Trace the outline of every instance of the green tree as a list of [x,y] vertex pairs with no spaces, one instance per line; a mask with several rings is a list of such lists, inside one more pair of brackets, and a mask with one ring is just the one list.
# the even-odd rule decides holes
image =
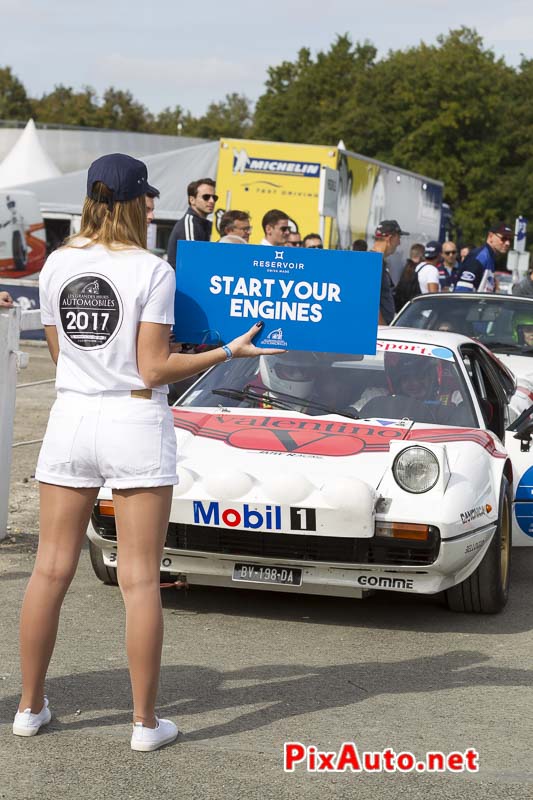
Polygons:
[[154,123],[154,131],[160,134],[171,135],[175,136],[181,134],[185,135],[190,126],[195,121],[189,112],[185,112],[181,106],[177,105],[172,109],[168,106],[160,112],[157,116]]
[[118,90],[111,86],[104,94],[98,114],[98,123],[100,127],[136,132],[152,132],[154,125],[153,115],[140,103],[135,101],[131,92]]
[[[422,44],[409,50],[392,52],[374,67],[367,87],[373,102],[367,106],[366,133],[367,144],[363,153],[444,181],[446,199],[454,210],[456,221],[468,239],[481,239],[490,221],[511,214],[512,210],[502,203],[501,189],[502,179],[513,164],[514,157],[503,144],[503,133],[511,109],[509,100],[517,72],[483,46],[483,41],[473,29],[461,28],[437,39],[437,45]],[[349,133],[346,138],[348,145],[351,139]]]
[[79,92],[75,92],[73,88],[58,84],[51,93],[46,94],[39,100],[33,101],[35,117],[39,122],[90,127],[99,125],[99,109],[97,95],[93,88],[86,86]]
[[314,60],[307,48],[300,51],[296,60],[269,69],[266,90],[257,102],[253,136],[275,140],[333,144],[342,138],[348,149],[445,181],[445,199],[450,203],[464,238],[481,240],[491,219],[512,218],[518,211],[527,214],[532,205],[533,127],[533,62],[525,61],[517,71],[485,47],[477,31],[464,27],[438,37],[435,44],[422,43],[402,51],[392,51],[377,61],[375,48],[368,42],[352,45],[349,35],[339,36],[327,52],[320,52]]
[[9,120],[26,121],[32,114],[32,108],[31,103],[27,96],[25,88],[18,78],[13,75],[11,68],[7,66],[0,69],[0,119],[5,120]]
[[254,137],[282,141],[289,141],[325,144],[334,144],[346,135],[347,130],[358,131],[364,118],[366,99],[362,93],[367,73],[372,70],[376,56],[376,48],[368,42],[353,44],[348,34],[338,36],[328,52],[319,52],[314,61],[308,48],[300,49],[295,63],[285,61],[280,66],[269,68],[265,94],[260,97],[256,106],[253,131]]
[[226,94],[225,99],[218,103],[211,103],[204,115],[196,119],[190,117],[182,132],[188,135],[211,139],[222,137],[246,138],[250,134],[252,122],[252,106],[250,101],[244,96],[237,93]]

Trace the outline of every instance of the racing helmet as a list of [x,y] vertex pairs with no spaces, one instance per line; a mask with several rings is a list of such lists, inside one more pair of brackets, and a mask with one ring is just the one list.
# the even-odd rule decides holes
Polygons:
[[425,400],[432,400],[437,397],[442,379],[442,365],[439,359],[421,355],[384,352],[384,367],[389,391],[393,394],[406,394],[402,389],[402,381],[407,377],[417,378],[425,383]]
[[260,373],[263,384],[269,391],[291,395],[300,399],[306,399],[310,397],[319,367],[319,360],[316,354],[310,352],[290,351],[281,355],[260,356]]
[[513,340],[519,344],[524,346],[525,342],[524,333],[533,333],[533,312],[529,314],[527,312],[514,315],[513,324]]

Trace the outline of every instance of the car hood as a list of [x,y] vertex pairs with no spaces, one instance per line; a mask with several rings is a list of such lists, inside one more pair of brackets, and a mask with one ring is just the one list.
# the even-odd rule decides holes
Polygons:
[[375,494],[389,464],[389,445],[391,441],[407,440],[446,443],[469,441],[488,449],[495,446],[492,439],[485,431],[424,424],[389,419],[353,420],[337,416],[312,417],[288,411],[249,409],[196,409],[172,408],[178,447],[177,469],[180,482],[178,493],[183,496],[208,496],[229,499],[245,499],[256,502],[309,502],[316,491],[323,492],[325,486],[345,486],[347,491],[353,479],[365,483]]

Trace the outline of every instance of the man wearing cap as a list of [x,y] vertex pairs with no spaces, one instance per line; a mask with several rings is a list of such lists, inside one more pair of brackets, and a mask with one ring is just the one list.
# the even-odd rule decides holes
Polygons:
[[399,224],[396,220],[383,220],[378,225],[375,232],[375,240],[371,252],[377,252],[382,254],[383,260],[378,323],[381,325],[389,325],[395,314],[395,307],[393,291],[393,282],[386,263],[386,258],[392,255],[396,250],[400,243],[402,235],[409,235],[408,232],[402,230]]
[[425,245],[424,254],[424,259],[416,268],[416,272],[420,288],[421,294],[432,293],[440,292],[439,271],[437,263],[442,252],[442,247],[438,241],[430,241]]
[[513,232],[511,227],[504,223],[499,223],[489,229],[485,244],[472,250],[461,265],[454,291],[463,293],[472,292],[479,292],[492,293],[496,291],[495,272],[496,254],[507,254],[513,241]]

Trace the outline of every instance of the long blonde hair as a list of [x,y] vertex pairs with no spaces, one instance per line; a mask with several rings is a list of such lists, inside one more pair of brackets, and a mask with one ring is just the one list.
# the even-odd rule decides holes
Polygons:
[[66,240],[64,246],[72,246],[75,239],[84,238],[91,240],[83,247],[98,243],[109,249],[136,248],[147,249],[147,225],[145,196],[142,195],[132,200],[124,201],[113,201],[112,193],[106,185],[100,182],[95,182],[91,197],[86,197],[82,212],[80,231]]

